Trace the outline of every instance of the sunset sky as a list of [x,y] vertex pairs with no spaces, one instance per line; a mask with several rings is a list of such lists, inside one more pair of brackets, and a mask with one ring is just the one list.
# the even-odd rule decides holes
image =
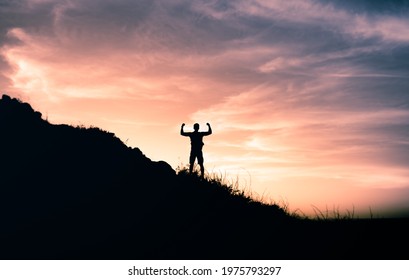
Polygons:
[[145,155],[155,161],[164,160],[174,168],[188,164],[189,140],[179,134],[181,124],[186,123],[185,131],[190,131],[197,121],[205,131],[207,121],[212,125],[214,134],[205,138],[204,154],[206,171],[233,181],[238,179],[242,187],[260,199],[287,204],[290,211],[314,215],[317,211],[336,210],[341,213],[356,211],[356,215],[388,216],[405,211],[409,214],[409,1],[351,1],[203,0],[0,0],[0,91],[29,103],[53,124],[96,126],[112,132],[129,146],[140,148]]

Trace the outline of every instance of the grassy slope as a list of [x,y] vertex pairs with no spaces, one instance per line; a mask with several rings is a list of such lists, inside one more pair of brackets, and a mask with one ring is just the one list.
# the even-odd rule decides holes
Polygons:
[[208,178],[201,180],[196,174],[190,175],[183,169],[176,172],[163,162],[153,162],[138,149],[128,147],[111,133],[95,128],[85,128],[51,124],[41,119],[41,115],[24,102],[3,98],[0,102],[1,157],[0,162],[0,216],[1,222],[0,239],[1,245],[0,258],[5,259],[343,259],[396,259],[409,257],[406,239],[408,235],[407,220],[377,219],[329,219],[313,220],[293,215],[280,206],[260,203],[220,178]]
[[[173,236],[158,245],[148,254],[151,258],[173,258],[218,259],[391,259],[408,258],[406,237],[409,232],[406,226],[408,221],[404,219],[360,219],[354,218],[322,219],[310,219],[293,215],[277,205],[267,205],[253,200],[232,186],[226,185],[219,180],[209,179],[202,181],[196,175],[190,176],[183,170],[178,175],[180,182],[178,186],[180,192],[172,193],[179,199],[184,200],[189,197],[189,204],[181,202],[178,206],[172,205],[173,210],[167,216],[163,217],[169,224],[165,228],[174,228],[175,219],[179,224]],[[175,209],[180,209],[176,211],[178,218],[173,217]],[[173,204],[176,198],[171,200]]]

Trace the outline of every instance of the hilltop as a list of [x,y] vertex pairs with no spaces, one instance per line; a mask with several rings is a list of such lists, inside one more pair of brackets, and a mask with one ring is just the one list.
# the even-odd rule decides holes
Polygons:
[[369,219],[312,220],[291,215],[277,205],[262,203],[253,199],[234,187],[210,178],[202,180],[195,174],[189,175],[184,169],[176,171],[164,161],[152,161],[139,148],[126,146],[115,134],[96,127],[76,127],[64,124],[52,124],[42,118],[42,114],[34,110],[29,103],[4,95],[0,101],[0,212],[1,226],[0,235],[0,259],[362,259],[395,259],[409,256],[405,239],[408,235],[407,220],[385,219],[373,220]]

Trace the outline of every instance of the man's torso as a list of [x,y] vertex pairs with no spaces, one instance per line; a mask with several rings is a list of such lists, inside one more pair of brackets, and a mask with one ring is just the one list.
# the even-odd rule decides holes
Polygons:
[[192,150],[199,151],[201,150],[204,144],[203,141],[203,133],[199,132],[193,132],[189,135],[191,142],[191,146]]

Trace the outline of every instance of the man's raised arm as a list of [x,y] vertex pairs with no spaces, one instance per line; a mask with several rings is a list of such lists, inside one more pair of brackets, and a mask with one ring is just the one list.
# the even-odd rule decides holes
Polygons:
[[209,123],[207,123],[208,129],[208,131],[204,134],[207,135],[211,135],[212,133],[212,129]]
[[188,136],[188,134],[184,132],[184,128],[185,124],[184,122],[181,126],[180,134],[183,136]]

